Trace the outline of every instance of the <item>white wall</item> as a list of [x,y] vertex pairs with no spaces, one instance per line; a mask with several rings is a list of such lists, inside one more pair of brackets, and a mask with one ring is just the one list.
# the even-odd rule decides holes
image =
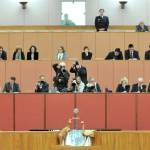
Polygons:
[[[138,23],[140,22],[138,21],[143,21],[147,24],[150,24],[150,0],[128,0],[128,4],[127,2],[126,7],[123,11],[123,9],[120,9],[120,6],[119,1],[121,0],[91,0],[93,1],[98,4],[97,5],[97,6],[94,5],[96,9],[99,8],[104,8],[105,10],[105,14],[109,16],[110,20],[110,23],[113,25],[134,25]],[[91,16],[90,14],[87,16],[88,24],[93,24],[92,20],[91,19],[93,15],[93,14],[97,15],[97,11],[96,13],[92,5],[89,2],[88,11],[91,12]]]
[[28,0],[27,9],[25,10],[22,9],[20,3],[19,5],[19,0],[0,0],[0,25],[58,25],[60,24],[61,12],[61,0]]
[[[0,0],[0,25],[60,25],[61,15],[61,1],[63,0],[28,0],[29,2],[26,10],[22,10],[18,0]],[[143,20],[146,24],[150,25],[150,0],[128,0],[128,4],[127,4],[125,9],[124,10],[120,9],[120,7],[119,0],[86,0],[86,21],[87,25],[93,25],[95,16],[98,14],[98,9],[100,8],[104,8],[106,12],[104,13],[109,16],[110,20],[110,24],[115,25],[134,25]]]

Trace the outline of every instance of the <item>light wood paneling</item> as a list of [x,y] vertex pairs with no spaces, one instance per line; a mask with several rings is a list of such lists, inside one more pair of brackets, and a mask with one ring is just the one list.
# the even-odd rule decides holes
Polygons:
[[81,49],[82,51],[81,44],[81,33],[75,33],[71,32],[69,33],[68,31],[67,36],[67,47],[69,58],[78,59],[80,58],[81,54]]
[[42,60],[52,60],[53,51],[52,50],[52,33],[48,33],[44,32],[46,33],[38,33],[38,48],[37,46],[39,53],[39,59]]
[[113,50],[116,48],[124,49],[124,33],[123,32],[121,33],[110,33],[110,49]]
[[[95,57],[95,51],[96,53],[95,48],[95,33],[89,32],[82,32],[81,35],[81,51],[83,51],[84,46],[88,46],[92,53],[93,54],[92,59],[96,58]],[[80,55],[81,57],[81,52]]]
[[24,37],[22,36],[24,36],[23,32],[12,32],[10,33],[9,34],[9,53],[7,53],[9,61],[10,60],[12,60],[14,51],[15,51],[16,47],[22,47],[23,49],[24,45]]
[[103,58],[103,60],[106,56],[108,51],[109,52],[111,50],[110,47],[110,33],[106,33],[102,32],[103,33],[96,33],[96,58]]
[[52,33],[52,54],[53,58],[52,56],[53,60],[56,60],[56,55],[58,51],[58,49],[61,47],[59,46],[63,46],[64,47],[69,57],[71,56],[68,54],[69,53],[67,48],[67,44],[66,33],[64,32],[57,32],[55,33],[56,32]]

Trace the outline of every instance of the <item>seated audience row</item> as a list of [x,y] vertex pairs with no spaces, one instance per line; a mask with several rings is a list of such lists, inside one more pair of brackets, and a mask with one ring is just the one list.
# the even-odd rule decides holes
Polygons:
[[[121,52],[120,48],[116,48],[114,51],[110,51],[105,58],[105,60],[124,60],[122,59],[129,60],[140,60],[139,52],[138,51],[134,49],[134,45],[133,44],[129,44],[128,48],[124,53],[124,57],[122,51]],[[39,58],[39,52],[37,50],[36,46],[32,45],[27,53],[27,60],[38,60]],[[58,50],[56,55],[56,59],[60,61],[62,61],[67,60],[68,56],[67,52],[62,45]],[[25,60],[25,56],[23,51],[22,48],[16,48],[15,52],[13,54],[13,60]],[[89,48],[90,47],[85,46],[81,55],[82,60],[91,60],[92,58],[92,53]],[[4,51],[2,46],[0,46],[0,60],[7,60],[7,55],[6,51]],[[150,50],[145,51],[145,60],[150,60]],[[150,45],[149,44],[149,49],[150,49]]]
[[[117,60],[124,60],[122,59],[129,60],[140,60],[139,53],[138,51],[134,49],[134,45],[133,44],[129,44],[128,48],[126,51],[125,49],[124,56],[123,58],[123,54],[121,50],[119,49],[121,48],[117,48],[113,51],[109,52],[105,59],[106,60],[114,60],[112,59]],[[145,50],[145,60],[150,60],[150,50],[147,50],[146,52]],[[149,44],[149,49],[150,49],[150,45]]]
[[129,84],[128,85],[128,81],[127,77],[123,77],[125,78],[122,78],[120,84],[119,83],[116,89],[116,92],[126,93],[131,92],[142,93],[148,91],[146,92],[150,92],[150,83],[147,89],[147,87],[144,83],[144,81],[142,77],[139,77],[137,83],[133,84],[131,88]]
[[[39,52],[37,51],[37,47],[33,45],[32,45],[29,50],[29,52],[27,52],[27,60],[38,60],[39,58]],[[23,48],[18,47],[18,49],[17,47],[13,54],[13,60],[25,60],[25,55],[22,49]],[[62,60],[66,60],[68,57],[67,53],[63,46],[59,46],[61,47],[59,48],[56,56],[56,59],[62,61]],[[86,46],[85,45],[83,52],[82,51],[81,56],[82,60],[91,60],[92,58],[92,52],[90,52],[90,49]],[[2,46],[0,46],[0,60],[7,60],[7,54],[5,50],[4,50]]]
[[[39,77],[39,81],[36,83],[35,92],[38,93],[47,93],[49,92],[54,93],[73,92],[75,93],[90,92],[94,93],[101,92],[101,90],[100,86],[95,80],[93,77],[90,77],[86,84],[82,81],[80,76],[76,76],[71,82],[71,84],[68,88],[68,80],[67,82],[59,80],[57,86],[55,80],[52,88],[49,88],[49,86],[48,82],[46,82],[44,74]],[[146,84],[144,84],[143,79],[142,77],[139,77],[137,83],[136,83],[131,86],[129,85],[128,80],[125,76],[124,78],[122,78],[116,89],[116,92],[123,93],[130,93],[128,92],[135,93],[141,93],[150,92],[150,82],[147,88]],[[16,79],[15,77],[11,77],[9,82],[5,83],[3,90],[4,93],[16,93],[21,92],[20,88],[18,83],[16,83]],[[61,85],[60,87],[61,83],[63,83],[62,86]],[[109,90],[105,91],[105,92],[109,92],[108,91]],[[109,91],[110,92],[112,92],[113,91]]]
[[[101,90],[100,86],[95,80],[93,77],[90,77],[88,81],[87,76],[87,69],[83,66],[77,61],[75,61],[75,62],[70,69],[70,71],[69,72],[66,68],[66,64],[64,62],[53,64],[53,69],[55,72],[55,74],[53,78],[53,88],[49,88],[49,84],[45,81],[45,79],[44,75],[41,75],[36,85],[35,92],[49,92],[49,91],[53,92],[57,92],[61,93],[66,92],[101,92]],[[144,82],[142,77],[139,77],[137,83],[136,83],[131,86],[129,85],[128,80],[125,76],[124,78],[122,78],[116,89],[116,92],[126,93],[129,92],[136,92],[138,93],[147,92],[145,91],[150,92],[150,85],[149,83],[148,89]],[[20,92],[21,91],[18,84],[14,81],[16,81],[16,78],[15,77],[11,77],[9,82],[4,85],[3,92],[10,93],[16,92]],[[74,73],[74,77],[71,81],[70,87],[69,85],[70,73]],[[109,90],[106,86],[105,91],[106,92],[112,92],[110,88]]]
[[[29,52],[27,52],[27,60],[38,60],[39,58],[39,52],[38,54],[36,46],[32,45],[29,50]],[[18,49],[17,47],[13,54],[13,58],[11,59],[16,60],[25,60],[25,56],[23,51],[22,48],[18,47]],[[2,46],[0,46],[0,60],[7,60],[7,55],[6,50],[5,52]]]

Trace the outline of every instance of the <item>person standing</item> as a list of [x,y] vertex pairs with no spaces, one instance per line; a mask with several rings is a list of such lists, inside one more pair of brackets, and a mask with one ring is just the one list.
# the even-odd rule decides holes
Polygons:
[[95,21],[95,27],[97,31],[97,32],[102,31],[107,31],[109,26],[109,20],[108,16],[104,16],[104,9],[100,9],[99,12],[99,16],[96,16]]

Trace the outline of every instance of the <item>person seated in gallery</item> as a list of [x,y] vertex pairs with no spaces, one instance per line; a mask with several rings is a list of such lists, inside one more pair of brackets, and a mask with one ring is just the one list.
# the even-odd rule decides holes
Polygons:
[[7,60],[7,54],[5,50],[4,50],[2,46],[0,46],[0,60]]
[[150,93],[150,84],[149,82],[147,92]]
[[141,21],[139,24],[139,25],[136,26],[136,32],[148,32],[149,31],[148,26],[144,24],[145,23]]
[[90,47],[85,46],[81,55],[83,61],[84,60],[91,60],[92,58],[92,53],[89,48]]
[[80,93],[84,92],[85,86],[85,85],[82,81],[80,76],[77,76],[76,78],[72,80],[70,88],[69,87],[68,92],[75,92]]
[[133,44],[129,44],[128,47],[127,51],[126,49],[125,52],[125,60],[140,60],[139,53],[139,52],[134,49],[134,45]]
[[33,45],[29,48],[29,52],[27,52],[27,60],[38,60],[39,58],[39,54],[37,50],[37,47]]
[[125,93],[126,93],[130,92],[130,85],[128,83],[128,78],[127,77],[123,77],[118,85],[116,89],[116,92]]
[[95,80],[95,78],[91,77],[90,77],[87,84],[86,85],[84,89],[84,92],[90,92],[94,93],[101,92],[101,90],[100,86]]
[[38,93],[45,93],[49,92],[49,85],[45,80],[45,76],[43,75],[42,74],[39,78],[39,80],[36,84],[35,92]]
[[63,61],[67,59],[67,55],[66,51],[63,46],[60,46],[59,50],[58,48],[56,59],[60,61]]
[[109,26],[109,18],[106,16],[104,16],[104,9],[100,9],[99,12],[99,16],[96,16],[95,21],[95,27],[97,31],[97,32],[102,31],[107,31]]
[[[85,130],[85,125],[84,121],[80,121],[80,118],[76,115],[74,115],[78,117],[73,117],[70,119],[69,120],[66,126],[67,127],[65,127],[61,130],[60,131],[58,135],[59,144],[63,146],[92,146],[92,141],[93,141],[95,137],[94,132],[94,130]],[[80,122],[81,126],[81,129],[80,129],[77,127]],[[75,108],[74,111],[78,112],[78,108]]]
[[23,51],[22,48],[18,47],[18,49],[17,47],[13,54],[13,60],[25,60],[25,56]]
[[75,74],[75,78],[79,76],[80,76],[81,79],[84,84],[87,84],[87,71],[86,67],[82,66],[79,62],[80,61],[75,61],[75,62],[71,68],[70,67],[70,72]]
[[10,77],[10,81],[6,83],[5,84],[3,90],[4,93],[16,93],[20,92],[20,88],[18,83],[16,83],[16,77]]
[[113,51],[110,51],[106,57],[105,60],[123,60],[123,55],[121,50],[119,49],[121,48],[117,48]]
[[68,83],[70,75],[66,68],[66,64],[63,62],[60,63],[58,64],[59,63],[53,64],[53,70],[54,70],[56,74],[53,79],[54,84],[54,88],[58,90],[56,91],[63,92],[67,92],[68,88]]
[[75,26],[76,25],[74,21],[73,23],[73,21],[69,19],[69,14],[65,13],[67,14],[64,14],[64,18],[65,19],[61,20],[61,25],[66,26]]
[[149,50],[145,51],[145,60],[150,60],[150,44],[149,46]]
[[131,93],[132,92],[138,93],[142,93],[146,92],[146,84],[145,86],[143,77],[139,77],[138,80],[138,82],[132,85]]

